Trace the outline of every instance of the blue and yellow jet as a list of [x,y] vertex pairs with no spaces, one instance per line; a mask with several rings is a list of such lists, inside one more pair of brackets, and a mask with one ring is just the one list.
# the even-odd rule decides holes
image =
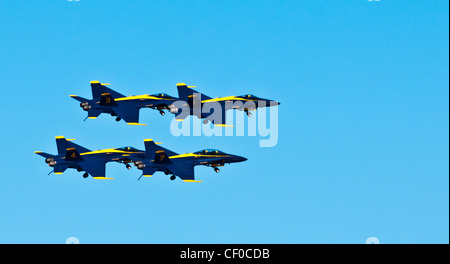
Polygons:
[[[250,111],[254,111],[258,108],[276,106],[280,104],[279,102],[272,100],[262,98],[249,94],[238,96],[232,96],[211,98],[193,89],[196,86],[188,86],[184,83],[178,83],[177,87],[180,100],[186,103],[176,106],[176,109],[173,105],[170,112],[176,114],[176,120],[181,121],[188,117],[190,115],[195,115],[201,119],[206,119],[202,122],[206,124],[210,121],[216,126],[233,126],[231,125],[226,125],[226,121],[225,118],[227,110],[233,109],[243,111],[250,117],[252,115]],[[215,106],[220,106],[221,110],[220,113],[214,113]],[[207,109],[209,113],[204,113],[201,109]]]
[[106,163],[111,162],[125,163],[127,169],[131,169],[130,163],[133,161],[129,158],[132,156],[137,158],[140,154],[145,158],[145,152],[136,149],[132,147],[126,147],[110,149],[105,149],[94,151],[90,150],[72,142],[73,139],[67,139],[62,136],[57,136],[56,139],[58,154],[56,155],[49,154],[41,151],[36,151],[35,153],[45,158],[45,162],[51,167],[52,167],[55,174],[62,174],[67,168],[75,169],[80,172],[85,171],[82,177],[86,178],[90,175],[96,179],[113,179],[105,177]]
[[220,171],[218,167],[224,166],[226,164],[246,161],[246,158],[239,156],[225,153],[219,150],[211,149],[207,149],[196,152],[184,154],[179,154],[157,145],[152,139],[144,139],[145,149],[145,157],[140,153],[131,157],[136,167],[144,172],[142,176],[147,177],[151,177],[155,172],[160,171],[164,172],[167,175],[171,175],[170,179],[175,180],[177,176],[186,182],[202,182],[195,180],[194,171],[194,167],[198,165],[208,166],[214,168],[214,171],[218,173]]
[[170,110],[171,104],[179,99],[163,93],[148,95],[125,96],[107,87],[109,84],[101,83],[98,81],[91,81],[92,94],[93,99],[88,99],[74,95],[69,96],[80,102],[80,105],[82,109],[88,112],[88,118],[93,119],[97,118],[101,113],[106,113],[116,117],[116,121],[124,120],[128,125],[146,125],[139,123],[139,112],[141,108],[150,108],[158,110],[162,116],[165,114],[164,110]]

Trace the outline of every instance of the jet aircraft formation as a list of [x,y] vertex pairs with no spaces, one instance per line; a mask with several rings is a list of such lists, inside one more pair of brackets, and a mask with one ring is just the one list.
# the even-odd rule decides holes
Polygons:
[[[226,153],[216,149],[206,149],[190,153],[180,154],[162,147],[151,139],[144,139],[144,151],[130,146],[97,150],[94,151],[81,146],[62,136],[56,136],[56,142],[58,154],[54,155],[39,151],[34,152],[45,158],[45,162],[52,168],[55,174],[61,174],[69,168],[82,172],[84,178],[91,176],[95,179],[112,179],[106,177],[106,164],[110,162],[123,163],[128,170],[132,168],[130,164],[134,164],[142,173],[141,177],[151,177],[155,172],[160,171],[174,180],[178,177],[186,182],[201,182],[194,179],[194,167],[199,165],[211,167],[218,173],[220,167],[226,164],[246,161],[246,158],[236,155]],[[276,101],[265,99],[249,94],[238,96],[232,96],[211,98],[194,90],[195,86],[188,86],[184,83],[177,83],[178,98],[162,93],[148,95],[126,96],[109,88],[109,84],[91,81],[92,99],[88,99],[75,95],[69,96],[80,102],[80,107],[88,113],[86,118],[95,119],[103,113],[115,117],[116,121],[124,120],[128,125],[146,125],[139,122],[139,113],[141,108],[149,108],[158,110],[161,115],[166,115],[165,110],[174,115],[176,120],[183,120],[191,115],[203,119],[205,124],[210,122],[217,126],[226,126],[225,117],[226,111],[233,109],[243,111],[250,117],[250,112],[258,108],[280,105]],[[204,108],[214,111],[204,112]]]

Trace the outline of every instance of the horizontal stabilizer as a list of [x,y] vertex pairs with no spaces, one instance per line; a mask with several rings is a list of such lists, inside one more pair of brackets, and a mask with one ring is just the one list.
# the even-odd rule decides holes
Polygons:
[[85,98],[78,96],[74,95],[70,95],[70,97],[80,102],[88,102],[89,100]]
[[54,155],[53,155],[40,151],[35,151],[35,154],[37,154],[45,158],[52,158],[56,156]]

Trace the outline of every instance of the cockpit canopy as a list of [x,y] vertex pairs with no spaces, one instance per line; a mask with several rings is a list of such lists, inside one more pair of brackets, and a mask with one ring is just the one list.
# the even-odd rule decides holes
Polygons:
[[116,150],[119,150],[129,152],[142,152],[142,151],[130,146],[125,146],[127,147],[116,148]]
[[256,96],[251,94],[247,94],[247,95],[240,96],[246,99],[253,100],[260,100],[260,98]]
[[193,153],[193,154],[202,155],[221,155],[225,154],[225,153],[219,150],[215,149],[207,149],[199,151]]
[[157,94],[152,94],[151,96],[162,98],[175,99],[175,98],[165,93],[159,93]]

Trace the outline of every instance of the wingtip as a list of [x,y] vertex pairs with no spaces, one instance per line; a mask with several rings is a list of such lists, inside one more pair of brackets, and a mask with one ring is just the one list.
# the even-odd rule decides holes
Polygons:
[[219,124],[214,124],[214,126],[221,127],[234,127],[234,125]]
[[126,123],[129,125],[138,125],[145,126],[148,124],[139,123],[131,122]]
[[200,183],[204,181],[189,180],[182,180],[185,182],[193,182]]

